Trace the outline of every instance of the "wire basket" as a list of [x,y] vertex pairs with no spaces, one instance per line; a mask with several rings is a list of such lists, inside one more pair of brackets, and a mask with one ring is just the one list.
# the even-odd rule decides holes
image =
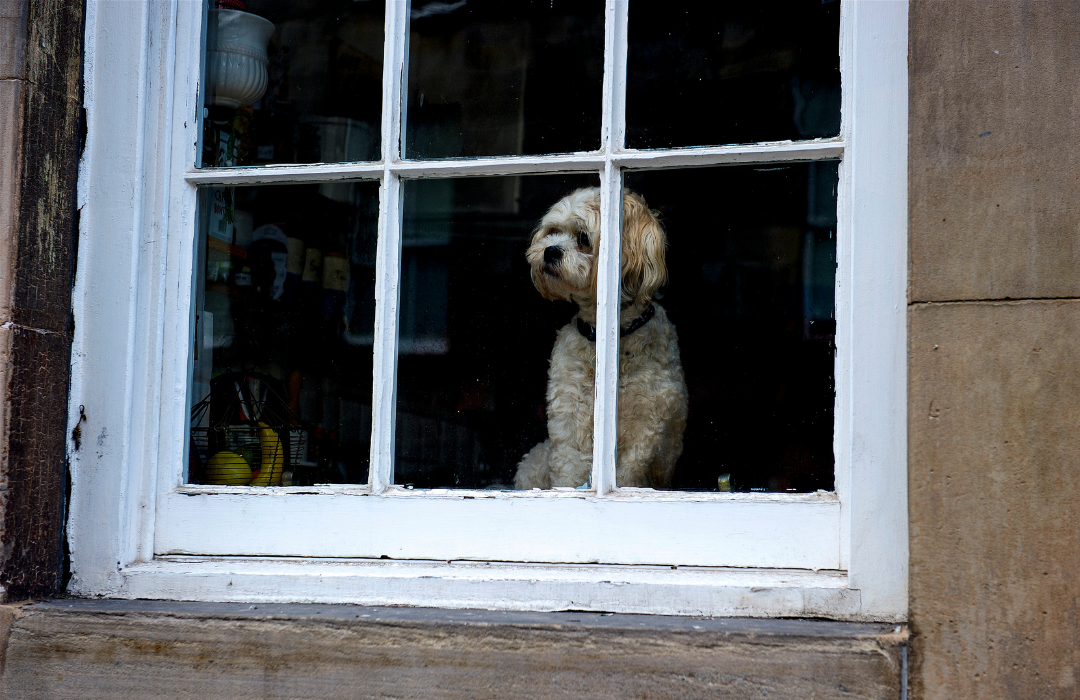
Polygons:
[[[196,427],[191,429],[191,449],[196,450],[202,473],[192,473],[189,480],[195,483],[226,485],[241,485],[239,469],[229,469],[240,464],[234,455],[240,458],[250,468],[251,474],[246,485],[280,486],[283,472],[306,461],[308,431],[299,427],[277,428],[244,425],[217,427]],[[271,469],[269,474],[262,473],[265,468]]]
[[276,380],[264,375],[233,373],[216,377],[212,384],[211,393],[191,409],[189,482],[219,485],[281,486],[283,473],[307,462],[309,427],[304,425],[289,409]]

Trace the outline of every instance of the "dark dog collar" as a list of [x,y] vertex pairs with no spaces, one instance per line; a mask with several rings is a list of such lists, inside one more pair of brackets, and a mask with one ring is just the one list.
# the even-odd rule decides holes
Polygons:
[[[620,328],[620,337],[625,337],[630,335],[642,327],[650,321],[655,314],[655,306],[651,303],[646,309],[625,328]],[[596,338],[596,329],[579,317],[577,319],[577,327],[581,335],[591,342],[595,342]]]

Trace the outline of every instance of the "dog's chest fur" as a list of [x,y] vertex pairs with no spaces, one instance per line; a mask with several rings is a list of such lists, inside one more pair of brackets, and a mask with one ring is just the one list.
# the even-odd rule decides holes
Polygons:
[[[618,445],[617,481],[622,486],[668,487],[675,462],[682,450],[682,437],[687,411],[687,395],[675,329],[661,306],[657,305],[655,317],[635,332],[620,339],[619,368]],[[591,456],[595,373],[595,344],[580,334],[575,319],[558,332],[551,358],[547,399],[549,435],[555,443],[566,441],[582,455]],[[552,485],[577,485],[588,481],[591,463],[583,460],[556,460],[552,464]]]

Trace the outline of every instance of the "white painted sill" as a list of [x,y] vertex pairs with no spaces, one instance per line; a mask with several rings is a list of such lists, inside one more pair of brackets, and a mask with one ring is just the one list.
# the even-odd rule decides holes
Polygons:
[[[114,589],[103,597],[164,599],[207,602],[289,603],[338,603],[374,606],[411,605],[423,599],[425,606],[442,608],[541,611],[578,611],[680,615],[761,617],[824,617],[874,621],[902,621],[903,615],[863,615],[860,590],[850,588],[847,572],[793,570],[658,566],[574,565],[452,561],[347,560],[335,559],[167,556],[119,569]],[[72,581],[71,593],[79,595],[78,581]]]

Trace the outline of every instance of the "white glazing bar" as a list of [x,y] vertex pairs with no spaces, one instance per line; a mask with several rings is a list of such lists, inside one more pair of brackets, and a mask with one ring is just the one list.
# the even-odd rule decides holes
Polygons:
[[613,152],[622,149],[625,127],[625,94],[618,95],[625,92],[626,74],[626,56],[628,0],[607,0],[605,11],[605,37],[601,137],[601,153],[609,160]]
[[384,151],[383,155],[384,161],[393,165],[399,164],[406,157],[407,147],[408,92],[407,87],[409,72],[409,45],[411,33],[411,0],[388,0],[389,4],[403,10],[403,17],[399,20],[398,35],[400,41],[401,67],[398,77],[398,91],[396,101],[397,109],[395,125],[397,132],[395,144],[396,150]]
[[380,185],[379,232],[376,259],[376,313],[374,330],[372,428],[370,454],[369,483],[373,492],[380,493],[391,483],[393,466],[396,392],[399,290],[402,204],[401,179],[387,170]]
[[614,490],[617,449],[617,413],[621,246],[622,185],[620,168],[612,160],[612,152],[621,148],[624,129],[623,98],[616,98],[616,94],[625,91],[626,55],[626,20],[628,9],[626,0],[608,0],[605,15],[605,68],[604,73],[601,145],[605,160],[601,175],[601,234],[597,275],[596,370],[595,374],[592,485],[598,495],[602,496]]
[[628,39],[628,0],[614,0],[613,5],[606,13],[606,27],[612,28],[605,36],[605,87],[603,116],[607,121],[603,131],[609,142],[603,148],[608,155],[622,153],[625,142],[625,118]]
[[622,193],[621,172],[617,166],[609,163],[601,173],[601,235],[597,275],[596,357],[594,403],[593,485],[598,495],[609,494],[615,487],[619,333]]
[[790,141],[675,149],[622,151],[613,157],[615,163],[625,168],[646,169],[710,166],[714,165],[812,161],[841,158],[845,149],[842,138],[832,138],[796,142]]
[[[603,167],[607,158],[602,152],[424,161],[374,162],[276,165],[206,169],[185,173],[186,182],[198,185],[280,184],[380,178],[387,167],[394,173],[406,178],[433,178],[597,171]],[[612,155],[613,162],[624,168],[642,169],[709,166],[713,165],[808,161],[841,158],[845,145],[841,138],[655,150],[621,150]]]
[[407,161],[393,165],[394,171],[405,177],[414,178],[443,178],[459,176],[477,176],[596,171],[604,164],[604,157],[600,152],[587,153],[458,159],[452,159],[433,161]]
[[394,453],[399,293],[402,205],[401,180],[388,165],[400,159],[402,86],[407,36],[409,3],[401,0],[387,0],[385,18],[384,43],[384,64],[381,127],[381,145],[384,164],[381,175],[376,263],[376,314],[374,330],[373,365],[372,428],[369,475],[369,483],[374,493],[383,492],[391,482]]
[[288,164],[251,166],[228,168],[209,168],[185,173],[186,182],[198,185],[231,185],[286,184],[310,182],[332,182],[337,180],[358,179],[379,179],[384,169],[384,163],[379,162],[352,162],[317,164]]

